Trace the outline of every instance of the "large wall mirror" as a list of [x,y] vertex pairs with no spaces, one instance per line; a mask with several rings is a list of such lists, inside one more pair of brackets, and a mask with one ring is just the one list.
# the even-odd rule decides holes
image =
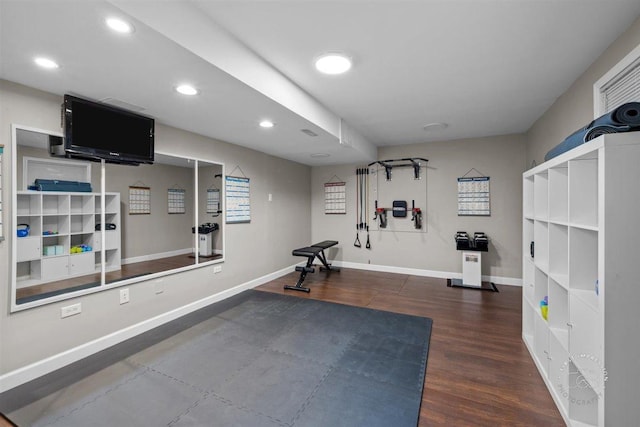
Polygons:
[[[13,207],[12,310],[20,310],[157,276],[224,261],[223,191],[222,187],[223,165],[212,162],[156,153],[154,165],[129,166],[65,159],[50,155],[50,142],[62,138],[61,134],[18,126],[13,126]],[[79,187],[52,185],[48,180],[90,183]]]

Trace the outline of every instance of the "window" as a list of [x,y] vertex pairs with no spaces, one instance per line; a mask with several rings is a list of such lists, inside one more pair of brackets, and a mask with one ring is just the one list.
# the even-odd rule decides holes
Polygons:
[[594,118],[597,118],[609,112],[623,104],[634,101],[640,101],[640,44],[608,72],[594,84]]

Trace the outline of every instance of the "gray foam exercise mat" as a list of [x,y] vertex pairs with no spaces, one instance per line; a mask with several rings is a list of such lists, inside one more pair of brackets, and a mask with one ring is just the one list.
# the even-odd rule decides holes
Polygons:
[[[168,324],[107,350],[101,356],[76,363],[72,370],[58,372],[0,395],[0,410],[19,426],[218,426],[416,426],[418,421],[432,324],[431,319],[251,290],[180,320],[180,326]],[[82,369],[83,363],[94,369]],[[72,372],[85,372],[82,377]]]

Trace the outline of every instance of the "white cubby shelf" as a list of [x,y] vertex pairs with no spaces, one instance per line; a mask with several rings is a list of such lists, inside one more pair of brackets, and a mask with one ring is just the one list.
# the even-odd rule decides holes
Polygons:
[[[640,228],[636,225],[640,204],[637,187],[640,182],[640,169],[637,165],[640,154],[640,132],[600,136],[523,173],[523,265],[522,338],[566,423],[571,426],[599,426],[636,425],[640,415],[636,388],[640,381],[640,331],[637,312],[640,301],[640,265],[635,247],[640,238]],[[547,319],[541,313],[540,300],[548,298]],[[535,247],[533,257],[531,253],[532,241]]]
[[[16,224],[25,224],[29,226],[29,234],[25,237],[18,237],[16,243],[16,288],[24,288],[49,282],[93,273],[101,269],[101,250],[102,230],[96,231],[96,224],[100,223],[101,194],[97,193],[47,192],[26,190],[17,192],[17,201]],[[120,193],[106,193],[106,221],[115,224],[116,230],[105,230],[106,242],[106,270],[113,271],[121,267],[120,208]],[[71,247],[85,245],[91,247],[91,251],[79,253],[71,253]]]

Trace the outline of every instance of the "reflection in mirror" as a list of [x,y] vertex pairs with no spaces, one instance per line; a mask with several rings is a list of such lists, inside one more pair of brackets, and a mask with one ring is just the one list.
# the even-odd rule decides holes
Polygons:
[[133,166],[106,164],[106,192],[120,194],[120,207],[121,265],[119,270],[107,273],[107,283],[175,269],[195,264],[193,235],[191,231],[194,224],[194,161],[156,153],[154,165]]
[[[87,162],[70,161],[55,159],[49,156],[49,139],[60,141],[62,136],[16,128],[14,166],[16,171],[14,217],[15,235],[13,249],[14,257],[13,282],[15,286],[15,304],[20,305],[74,291],[100,286],[100,265],[96,265],[95,241],[98,235],[95,229],[97,209],[100,199],[95,186],[91,189],[65,188],[58,191],[39,191],[29,190],[29,186],[35,185],[36,180],[45,179],[84,182],[92,182],[91,164]],[[101,185],[97,182],[98,191]]]
[[198,262],[202,263],[221,258],[223,253],[222,242],[222,207],[221,203],[222,165],[198,161],[198,189],[197,193],[198,203],[198,218],[199,222],[198,233]]
[[[208,254],[200,250],[200,235],[195,233],[195,223],[219,223],[221,192],[217,192],[217,206],[213,190],[220,189],[222,166],[156,153],[156,162],[152,165],[129,166],[105,164],[105,199],[101,194],[101,164],[49,156],[49,139],[60,135],[16,128],[15,137],[16,202],[14,206],[14,261],[13,278],[16,307],[68,293],[94,289],[103,285],[146,275],[179,269],[221,258],[223,253],[221,229],[211,232],[206,246],[211,248]],[[29,190],[37,178],[88,183],[84,188],[64,188]],[[103,261],[105,276],[101,278]]]

